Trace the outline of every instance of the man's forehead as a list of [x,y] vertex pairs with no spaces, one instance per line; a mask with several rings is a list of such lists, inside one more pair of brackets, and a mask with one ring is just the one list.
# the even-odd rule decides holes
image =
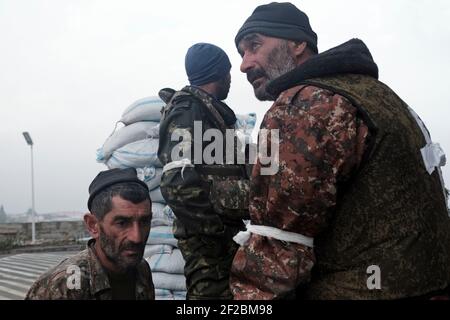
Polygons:
[[146,202],[150,202],[149,198],[147,198],[142,201],[138,203],[135,203],[131,201],[126,199],[119,195],[115,195],[110,199],[112,199],[112,203],[123,205],[139,205]]
[[118,196],[114,196],[112,199],[112,212],[124,212],[129,211],[131,215],[133,211],[137,211],[133,209],[145,209],[148,211],[152,211],[146,209],[151,209],[150,200],[146,199],[139,203],[134,203],[130,201],[124,199]]
[[152,214],[151,210],[147,210],[140,212],[133,212],[117,210],[114,210],[107,214],[109,215],[106,216],[109,216],[109,221],[115,221],[124,219],[128,220],[137,221],[143,219],[151,218]]
[[250,33],[246,35],[239,41],[238,48],[239,49],[247,43],[258,39],[262,37],[262,34],[258,33]]
[[280,40],[280,38],[268,36],[263,34],[254,32],[255,33],[250,33],[244,36],[240,41],[238,45],[238,52],[246,48],[244,47],[253,41],[262,40],[270,40],[275,41]]

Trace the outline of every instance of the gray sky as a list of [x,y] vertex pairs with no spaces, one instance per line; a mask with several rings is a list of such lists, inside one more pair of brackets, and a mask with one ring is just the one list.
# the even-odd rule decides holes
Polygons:
[[[167,87],[181,88],[187,81],[184,70],[184,56],[188,47],[197,42],[210,42],[220,46],[228,53],[232,63],[232,85],[227,103],[238,113],[257,112],[258,125],[270,104],[257,101],[244,75],[239,70],[240,58],[234,46],[234,35],[256,6],[270,1],[229,0],[225,1],[71,0],[0,0],[0,173],[0,202],[9,213],[25,212],[31,205],[30,168],[30,150],[22,136],[22,131],[29,131],[34,141],[36,201],[36,212],[85,211],[88,185],[96,174],[106,168],[95,161],[96,151],[103,143],[126,107],[136,100],[146,96],[156,95],[160,88]],[[439,142],[450,155],[449,121],[450,117],[450,99],[448,77],[450,73],[450,3],[446,0],[399,0],[365,1],[305,0],[292,2],[308,14],[312,26],[319,36],[319,50],[323,51],[355,37],[362,39],[368,46],[380,70],[380,79],[396,91],[424,120],[435,142]],[[450,170],[448,166],[443,169],[446,182],[450,186]]]

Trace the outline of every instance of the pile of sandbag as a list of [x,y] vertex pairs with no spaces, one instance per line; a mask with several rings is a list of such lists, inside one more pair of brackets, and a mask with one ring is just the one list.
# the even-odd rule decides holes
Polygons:
[[161,192],[160,185],[162,173],[162,166],[157,157],[159,141],[159,123],[161,116],[161,110],[165,103],[157,97],[149,97],[138,100],[125,110],[119,122],[125,125],[114,132],[97,152],[97,161],[106,164],[109,169],[131,167],[136,168],[138,177],[148,185],[152,202],[152,215],[151,229],[144,255],[151,268],[153,281],[155,288],[155,298],[159,300],[186,299],[186,287],[184,273],[184,261],[180,251],[177,247],[177,241],[173,235],[172,228],[174,217],[172,210],[167,206]]
[[[118,122],[125,125],[114,131],[97,152],[97,161],[105,164],[110,169],[136,167],[138,177],[148,185],[152,202],[152,215],[151,229],[144,254],[144,257],[149,264],[152,271],[152,276],[155,289],[155,298],[159,300],[171,300],[186,299],[186,285],[184,273],[185,262],[180,251],[177,246],[177,241],[174,237],[172,229],[175,216],[172,210],[166,204],[161,192],[160,185],[162,173],[162,166],[157,156],[159,141],[159,123],[164,102],[157,97],[147,97],[137,101],[127,108]],[[247,143],[251,142],[251,134],[256,122],[256,113],[251,113],[244,115],[236,115],[237,119],[235,126],[238,137]]]
[[184,268],[185,262],[180,251],[177,247],[177,241],[174,237],[172,229],[173,223],[175,217],[169,206],[162,206],[153,211],[152,225],[150,234],[144,255],[149,264],[152,271],[153,282],[155,287],[155,296],[160,300],[182,300],[186,299],[186,288],[184,272]]
[[237,119],[235,124],[236,134],[240,137],[245,137],[245,142],[247,143],[251,143],[252,141],[252,132],[256,124],[256,113],[249,113],[247,114],[237,114],[236,117]]

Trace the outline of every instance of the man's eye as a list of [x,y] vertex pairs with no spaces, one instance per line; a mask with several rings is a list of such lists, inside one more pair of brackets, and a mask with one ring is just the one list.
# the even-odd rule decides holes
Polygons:
[[121,227],[123,227],[127,225],[128,221],[124,220],[119,220],[116,222],[116,226],[117,225]]
[[250,45],[252,51],[258,50],[257,49],[260,47],[260,43],[255,42],[251,43],[251,47]]

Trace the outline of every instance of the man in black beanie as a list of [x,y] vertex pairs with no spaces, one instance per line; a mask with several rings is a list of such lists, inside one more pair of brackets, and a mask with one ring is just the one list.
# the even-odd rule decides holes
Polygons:
[[[161,183],[161,191],[167,203],[173,211],[176,217],[174,224],[174,235],[185,260],[185,270],[187,293],[187,299],[232,299],[229,287],[229,271],[237,246],[232,239],[243,227],[242,219],[248,217],[248,191],[249,179],[243,164],[237,164],[235,157],[233,163],[225,162],[228,157],[225,152],[215,151],[222,154],[221,159],[214,158],[213,164],[202,157],[210,142],[202,140],[205,133],[215,131],[224,140],[228,139],[226,132],[234,129],[236,117],[233,111],[222,101],[227,97],[230,86],[230,73],[231,65],[227,55],[220,47],[206,43],[198,43],[188,49],[185,60],[186,73],[190,84],[179,91],[164,88],[160,92],[160,96],[167,104],[161,121],[158,157],[164,165]],[[183,139],[180,143],[180,132]]]
[[42,275],[30,288],[26,298],[30,300],[58,300],[62,299],[81,300],[154,300],[154,288],[150,269],[148,264],[143,258],[146,242],[149,235],[152,213],[148,187],[143,181],[139,180],[134,168],[126,169],[113,169],[100,172],[94,179],[89,187],[88,213],[84,217],[87,228],[92,237],[88,242],[86,249],[73,256],[66,259],[59,264]]
[[416,114],[388,87],[378,80],[378,69],[368,49],[362,41],[354,39],[320,54],[317,49],[317,36],[310,26],[308,17],[292,4],[274,2],[256,8],[237,33],[235,43],[242,58],[241,71],[245,73],[258,99],[275,101],[264,117],[261,128],[271,130],[267,144],[276,132],[279,138],[279,158],[279,171],[273,175],[262,175],[264,165],[258,160],[252,173],[250,199],[250,222],[246,231],[235,238],[241,245],[234,259],[230,279],[231,289],[235,299],[273,299],[294,297],[316,299],[397,299],[411,297],[426,298],[445,294],[450,282],[450,222],[446,205],[446,196],[440,168],[446,160],[438,144],[432,143],[427,130]]

